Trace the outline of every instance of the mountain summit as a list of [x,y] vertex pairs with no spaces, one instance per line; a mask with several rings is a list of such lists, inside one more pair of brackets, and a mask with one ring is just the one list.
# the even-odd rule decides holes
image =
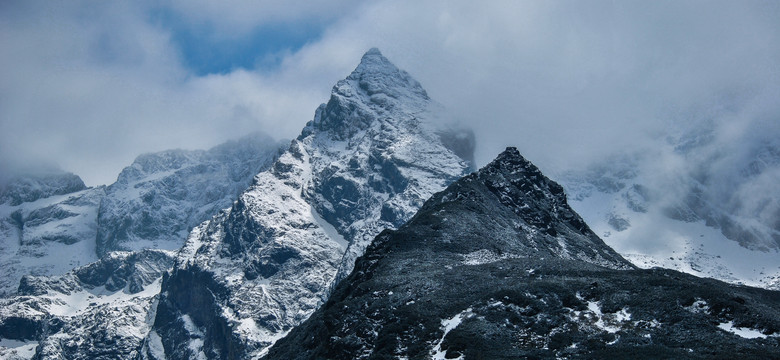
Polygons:
[[209,358],[240,358],[262,356],[270,345],[308,317],[328,296],[331,286],[351,271],[354,261],[377,234],[387,228],[396,228],[408,220],[430,196],[468,172],[471,155],[457,156],[472,145],[454,142],[430,125],[439,115],[440,107],[431,101],[418,82],[392,64],[376,48],[367,52],[354,72],[334,86],[330,100],[316,109],[314,117],[269,170],[257,174],[253,183],[230,208],[194,229],[179,255],[173,271],[164,281],[153,329],[143,351],[151,357],[191,358],[201,356]]
[[523,221],[515,224],[515,230],[525,235],[524,241],[517,242],[526,248],[522,251],[524,256],[555,256],[580,260],[594,264],[616,269],[629,269],[634,267],[605,244],[585,223],[582,219],[568,204],[562,187],[542,174],[537,167],[523,157],[515,147],[509,147],[492,162],[478,172],[467,177],[465,182],[459,182],[451,186],[449,190],[462,194],[471,194],[481,192],[485,187],[494,197],[465,198],[461,201],[484,207],[486,203],[497,200],[501,206],[495,205],[495,211],[508,209]]
[[364,55],[356,69],[346,78],[341,80],[333,87],[331,97],[327,104],[322,104],[317,110],[314,119],[307,124],[299,138],[301,140],[317,131],[328,131],[337,140],[344,140],[369,127],[373,121],[378,120],[394,123],[400,123],[417,113],[426,111],[432,104],[426,92],[419,83],[404,71],[399,69],[381,54],[378,49],[373,48]]
[[406,72],[399,69],[386,58],[381,53],[377,48],[372,48],[363,56],[360,63],[354,71],[345,79],[336,84],[335,90],[342,85],[353,81],[357,83],[361,89],[365,91],[368,96],[373,96],[379,94],[383,94],[392,98],[401,100],[403,97],[412,98],[419,98],[428,100],[428,95],[421,85]]

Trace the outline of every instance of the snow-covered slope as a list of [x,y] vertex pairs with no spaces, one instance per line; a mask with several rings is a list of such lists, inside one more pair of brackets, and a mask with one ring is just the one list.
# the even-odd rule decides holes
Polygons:
[[354,72],[334,86],[330,100],[319,107],[300,135],[270,169],[257,175],[253,184],[230,209],[197,227],[191,234],[179,254],[172,275],[164,280],[153,331],[148,338],[144,354],[150,358],[165,356],[171,358],[249,358],[263,354],[268,347],[311,314],[325,299],[338,271],[348,275],[356,258],[379,232],[386,228],[395,228],[411,217],[427,198],[467,172],[468,164],[451,149],[473,149],[468,136],[441,136],[431,124],[439,109],[429,98],[419,83],[393,65],[376,48],[365,54]]
[[205,151],[174,150],[142,155],[119,175],[117,182],[107,187],[86,188],[80,178],[73,174],[49,172],[27,176],[17,176],[4,180],[0,195],[0,269],[4,274],[0,279],[0,296],[7,296],[15,292],[23,275],[61,275],[74,268],[96,261],[110,250],[137,250],[152,248],[173,250],[181,247],[190,229],[230,205],[240,192],[248,187],[254,175],[262,169],[268,168],[286,142],[279,142],[260,134],[252,134]]
[[142,155],[120,173],[116,182],[108,187],[98,215],[98,226],[97,251],[99,256],[113,250],[138,250],[146,248],[156,248],[172,250],[180,248],[192,228],[230,205],[237,195],[250,185],[252,177],[272,163],[286,142],[277,142],[267,136],[258,133],[222,144],[206,151],[172,150]]
[[[696,155],[696,141],[689,139],[669,149],[661,147],[654,152],[616,156],[582,171],[565,173],[560,178],[570,197],[572,205],[605,241],[637,266],[646,268],[658,266],[730,282],[780,290],[780,260],[776,240],[780,230],[780,214],[750,217],[741,209],[757,202],[754,198],[763,198],[763,211],[769,215],[780,199],[776,193],[768,192],[751,194],[741,199],[723,200],[727,195],[713,195],[714,191],[743,193],[755,181],[765,181],[773,176],[780,185],[780,156],[772,155],[769,148],[754,153],[754,160],[735,167],[743,170],[729,174],[730,180],[715,180],[712,173],[705,176],[700,173],[713,170],[685,168],[685,157]],[[722,182],[731,183],[732,189],[712,189]],[[668,167],[675,168],[671,177]],[[770,190],[774,185],[763,186]],[[714,157],[711,162],[718,163]]]
[[[0,280],[5,299],[0,300],[0,358],[60,358],[65,359],[134,358],[150,328],[163,274],[172,267],[174,254],[160,248],[180,248],[190,227],[229,206],[238,194],[249,185],[257,172],[268,167],[279,153],[282,144],[258,133],[217,146],[207,151],[190,151],[174,150],[141,156],[120,174],[118,181],[111,186],[86,189],[65,195],[32,198],[17,191],[13,198],[34,199],[14,206],[10,202],[0,205],[0,268],[5,274]],[[33,188],[36,194],[52,194],[40,185],[47,182],[30,180],[22,183],[39,185],[13,188],[18,190]],[[133,252],[105,252],[112,247],[133,248]],[[51,182],[60,190],[63,181]],[[106,253],[99,261],[97,252]]]
[[[23,275],[45,275],[62,274],[75,267],[97,260],[95,253],[95,240],[97,229],[97,213],[105,188],[100,187],[81,190],[66,194],[48,196],[14,205],[8,202],[0,205],[0,270],[4,274],[0,278],[0,296],[5,296],[15,292]],[[34,199],[20,194],[18,198]],[[38,193],[48,193],[38,188]]]

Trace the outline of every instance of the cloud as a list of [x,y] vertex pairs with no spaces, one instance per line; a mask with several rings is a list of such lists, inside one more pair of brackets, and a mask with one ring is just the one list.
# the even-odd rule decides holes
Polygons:
[[531,158],[552,169],[576,166],[624,148],[654,145],[653,137],[670,128],[670,121],[684,121],[677,114],[720,107],[725,98],[739,106],[766,91],[774,91],[778,85],[778,26],[773,16],[778,15],[778,6],[771,3],[711,3],[706,8],[695,2],[587,2],[495,2],[475,4],[468,2],[428,2],[422,3],[379,1],[331,27],[318,42],[305,47],[291,58],[316,58],[321,54],[341,53],[355,59],[368,46],[379,46],[388,57],[421,81],[431,95],[464,121],[476,123],[480,141],[478,161],[484,165],[505,145],[516,145]]
[[[0,59],[0,164],[56,161],[63,169],[80,174],[89,185],[112,183],[121,168],[130,164],[139,153],[173,148],[204,148],[253,131],[264,130],[279,137],[295,137],[320,102],[327,97],[330,85],[311,86],[312,79],[322,81],[322,71],[297,71],[283,70],[273,73],[239,70],[223,75],[193,76],[183,64],[181,56],[166,29],[148,20],[151,9],[131,2],[83,2],[62,3],[10,3],[0,17],[0,33],[3,50]],[[333,75],[327,82],[334,82],[339,78]]]
[[[771,95],[778,93],[780,48],[780,6],[773,2],[513,2],[426,1],[320,2],[279,5],[275,2],[219,3],[169,1],[162,6],[186,26],[207,28],[203,35],[215,42],[248,40],[257,28],[318,23],[317,35],[290,49],[257,55],[275,57],[274,66],[255,65],[221,74],[200,75],[193,73],[175,37],[175,26],[153,17],[161,6],[145,2],[109,3],[79,2],[34,4],[6,3],[0,26],[3,51],[0,55],[0,132],[2,157],[55,158],[63,167],[84,176],[89,184],[107,183],[139,153],[176,147],[203,148],[260,128],[277,137],[294,137],[318,105],[327,100],[331,86],[351,71],[365,50],[376,45],[395,63],[415,76],[435,99],[447,107],[454,118],[474,125],[478,137],[477,162],[484,165],[505,146],[514,145],[546,171],[553,172],[582,166],[616,152],[638,151],[659,146],[659,140],[710,121],[716,129],[718,144],[740,150],[754,131],[767,138],[777,138],[776,120],[779,114]],[[723,172],[739,160],[723,163]]]

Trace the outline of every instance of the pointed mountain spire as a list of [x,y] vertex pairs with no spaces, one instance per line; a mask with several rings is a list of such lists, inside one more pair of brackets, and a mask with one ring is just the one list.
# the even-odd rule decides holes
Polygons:
[[328,130],[337,140],[343,140],[366,128],[378,118],[387,119],[396,123],[415,118],[417,114],[427,110],[431,102],[426,92],[420,84],[406,72],[397,67],[381,54],[378,49],[372,48],[364,54],[359,64],[352,73],[333,87],[331,97],[327,103],[320,106],[315,113],[314,120],[308,124],[299,137],[300,140],[317,130]]
[[371,48],[363,55],[359,64],[349,77],[351,77],[370,72],[379,72],[396,73],[401,71],[385,57],[382,54],[378,48]]
[[[410,97],[420,97],[426,100],[429,99],[427,94],[420,84],[405,71],[401,70],[392,63],[376,48],[372,48],[363,55],[360,63],[356,68],[345,80],[354,84],[358,85],[357,90],[364,93],[369,96],[373,96],[377,94],[382,94],[397,99],[403,96]],[[340,81],[333,90],[337,90],[342,83]]]
[[[426,202],[416,216],[424,214],[434,223],[438,221],[454,224],[471,224],[464,226],[468,231],[453,225],[438,228],[435,233],[427,234],[427,239],[444,239],[440,241],[420,243],[415,246],[451,247],[462,254],[478,250],[486,243],[458,234],[476,229],[483,229],[485,233],[498,231],[505,234],[492,240],[489,246],[502,254],[514,254],[518,256],[537,256],[578,260],[614,269],[630,269],[634,267],[600,239],[568,204],[564,190],[560,185],[546,177],[536,166],[522,156],[516,148],[510,146],[493,161],[481,169],[450,185],[446,190],[436,194]],[[497,223],[514,224],[506,227],[487,228]]]
[[548,178],[532,163],[524,158],[516,147],[508,147],[489,164],[479,171],[479,176],[491,191],[496,193],[502,204],[510,208],[525,221],[551,236],[557,236],[559,231],[554,223],[562,223],[579,233],[591,234],[591,231],[582,219],[568,206],[563,187]]
[[[458,154],[471,159],[470,146],[459,152],[452,151],[428,122],[439,115],[419,83],[385,59],[377,49],[368,51],[353,73],[336,85],[328,102],[317,109],[315,117],[269,170],[256,175],[252,186],[243,193],[231,208],[193,230],[177,261],[177,267],[163,283],[154,328],[164,344],[172,344],[165,354],[181,354],[173,357],[191,357],[186,322],[174,319],[191,319],[203,332],[203,352],[222,358],[257,358],[280,337],[307,317],[327,297],[332,285],[350,273],[355,261],[378,233],[387,228],[397,228],[413,216],[426,199],[466,173],[468,165]],[[243,323],[256,325],[256,330],[246,330]]]

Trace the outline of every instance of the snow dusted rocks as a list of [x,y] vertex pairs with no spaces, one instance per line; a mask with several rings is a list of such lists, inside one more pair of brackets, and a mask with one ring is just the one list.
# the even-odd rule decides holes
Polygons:
[[73,174],[59,171],[44,171],[46,172],[21,175],[5,178],[0,173],[0,273],[0,296],[6,296],[15,292],[23,275],[43,275],[62,274],[75,267],[98,259],[93,248],[97,229],[96,218],[98,207],[104,193],[104,187],[87,189],[80,177]]
[[207,151],[193,151],[173,150],[139,156],[133,164],[123,170],[115,184],[87,189],[79,177],[73,174],[52,172],[3,179],[0,191],[0,269],[4,274],[0,279],[0,296],[12,295],[23,275],[61,275],[76,267],[96,261],[103,255],[112,250],[177,249],[183,244],[190,229],[230,205],[240,192],[248,187],[256,173],[269,167],[282,148],[282,144],[260,134],[254,134],[215,147]]
[[438,359],[682,358],[743,357],[774,358],[780,355],[780,292],[730,285],[669,270],[638,270],[603,243],[568,205],[563,190],[511,148],[478,172],[466,176],[430,198],[415,216],[397,230],[382,231],[357,261],[351,274],[336,285],[326,303],[272,347],[264,359]]
[[179,254],[172,274],[165,278],[153,330],[145,343],[144,354],[150,358],[197,358],[250,358],[265,354],[267,348],[310,315],[327,297],[331,286],[340,274],[349,274],[354,261],[377,234],[385,228],[396,228],[410,218],[427,198],[467,172],[469,164],[452,150],[474,149],[468,136],[441,135],[430,123],[439,111],[419,83],[393,65],[373,48],[364,55],[354,72],[334,86],[330,100],[317,109],[314,117],[269,170],[257,175],[252,185],[231,208],[197,227],[191,234]]
[[114,252],[91,264],[77,268],[62,276],[46,277],[26,276],[22,279],[17,296],[0,299],[0,338],[3,342],[0,346],[0,358],[19,356],[23,358],[50,359],[129,359],[136,356],[144,336],[148,333],[153,315],[149,313],[159,291],[162,274],[170,269],[174,260],[173,252],[161,250],[144,250],[139,252]]
[[16,206],[26,202],[32,202],[37,200],[55,195],[61,195],[68,194],[83,190],[87,188],[79,176],[73,174],[54,170],[52,171],[45,171],[32,174],[13,176],[9,178],[0,175],[0,204],[8,204],[12,206]]
[[192,228],[230,205],[237,196],[251,184],[252,177],[260,171],[269,167],[283,147],[282,143],[258,133],[219,145],[206,151],[198,150],[191,151],[173,150],[141,155],[120,173],[116,182],[108,187],[98,215],[97,254],[102,255],[109,251],[151,248],[174,250],[180,248]]

